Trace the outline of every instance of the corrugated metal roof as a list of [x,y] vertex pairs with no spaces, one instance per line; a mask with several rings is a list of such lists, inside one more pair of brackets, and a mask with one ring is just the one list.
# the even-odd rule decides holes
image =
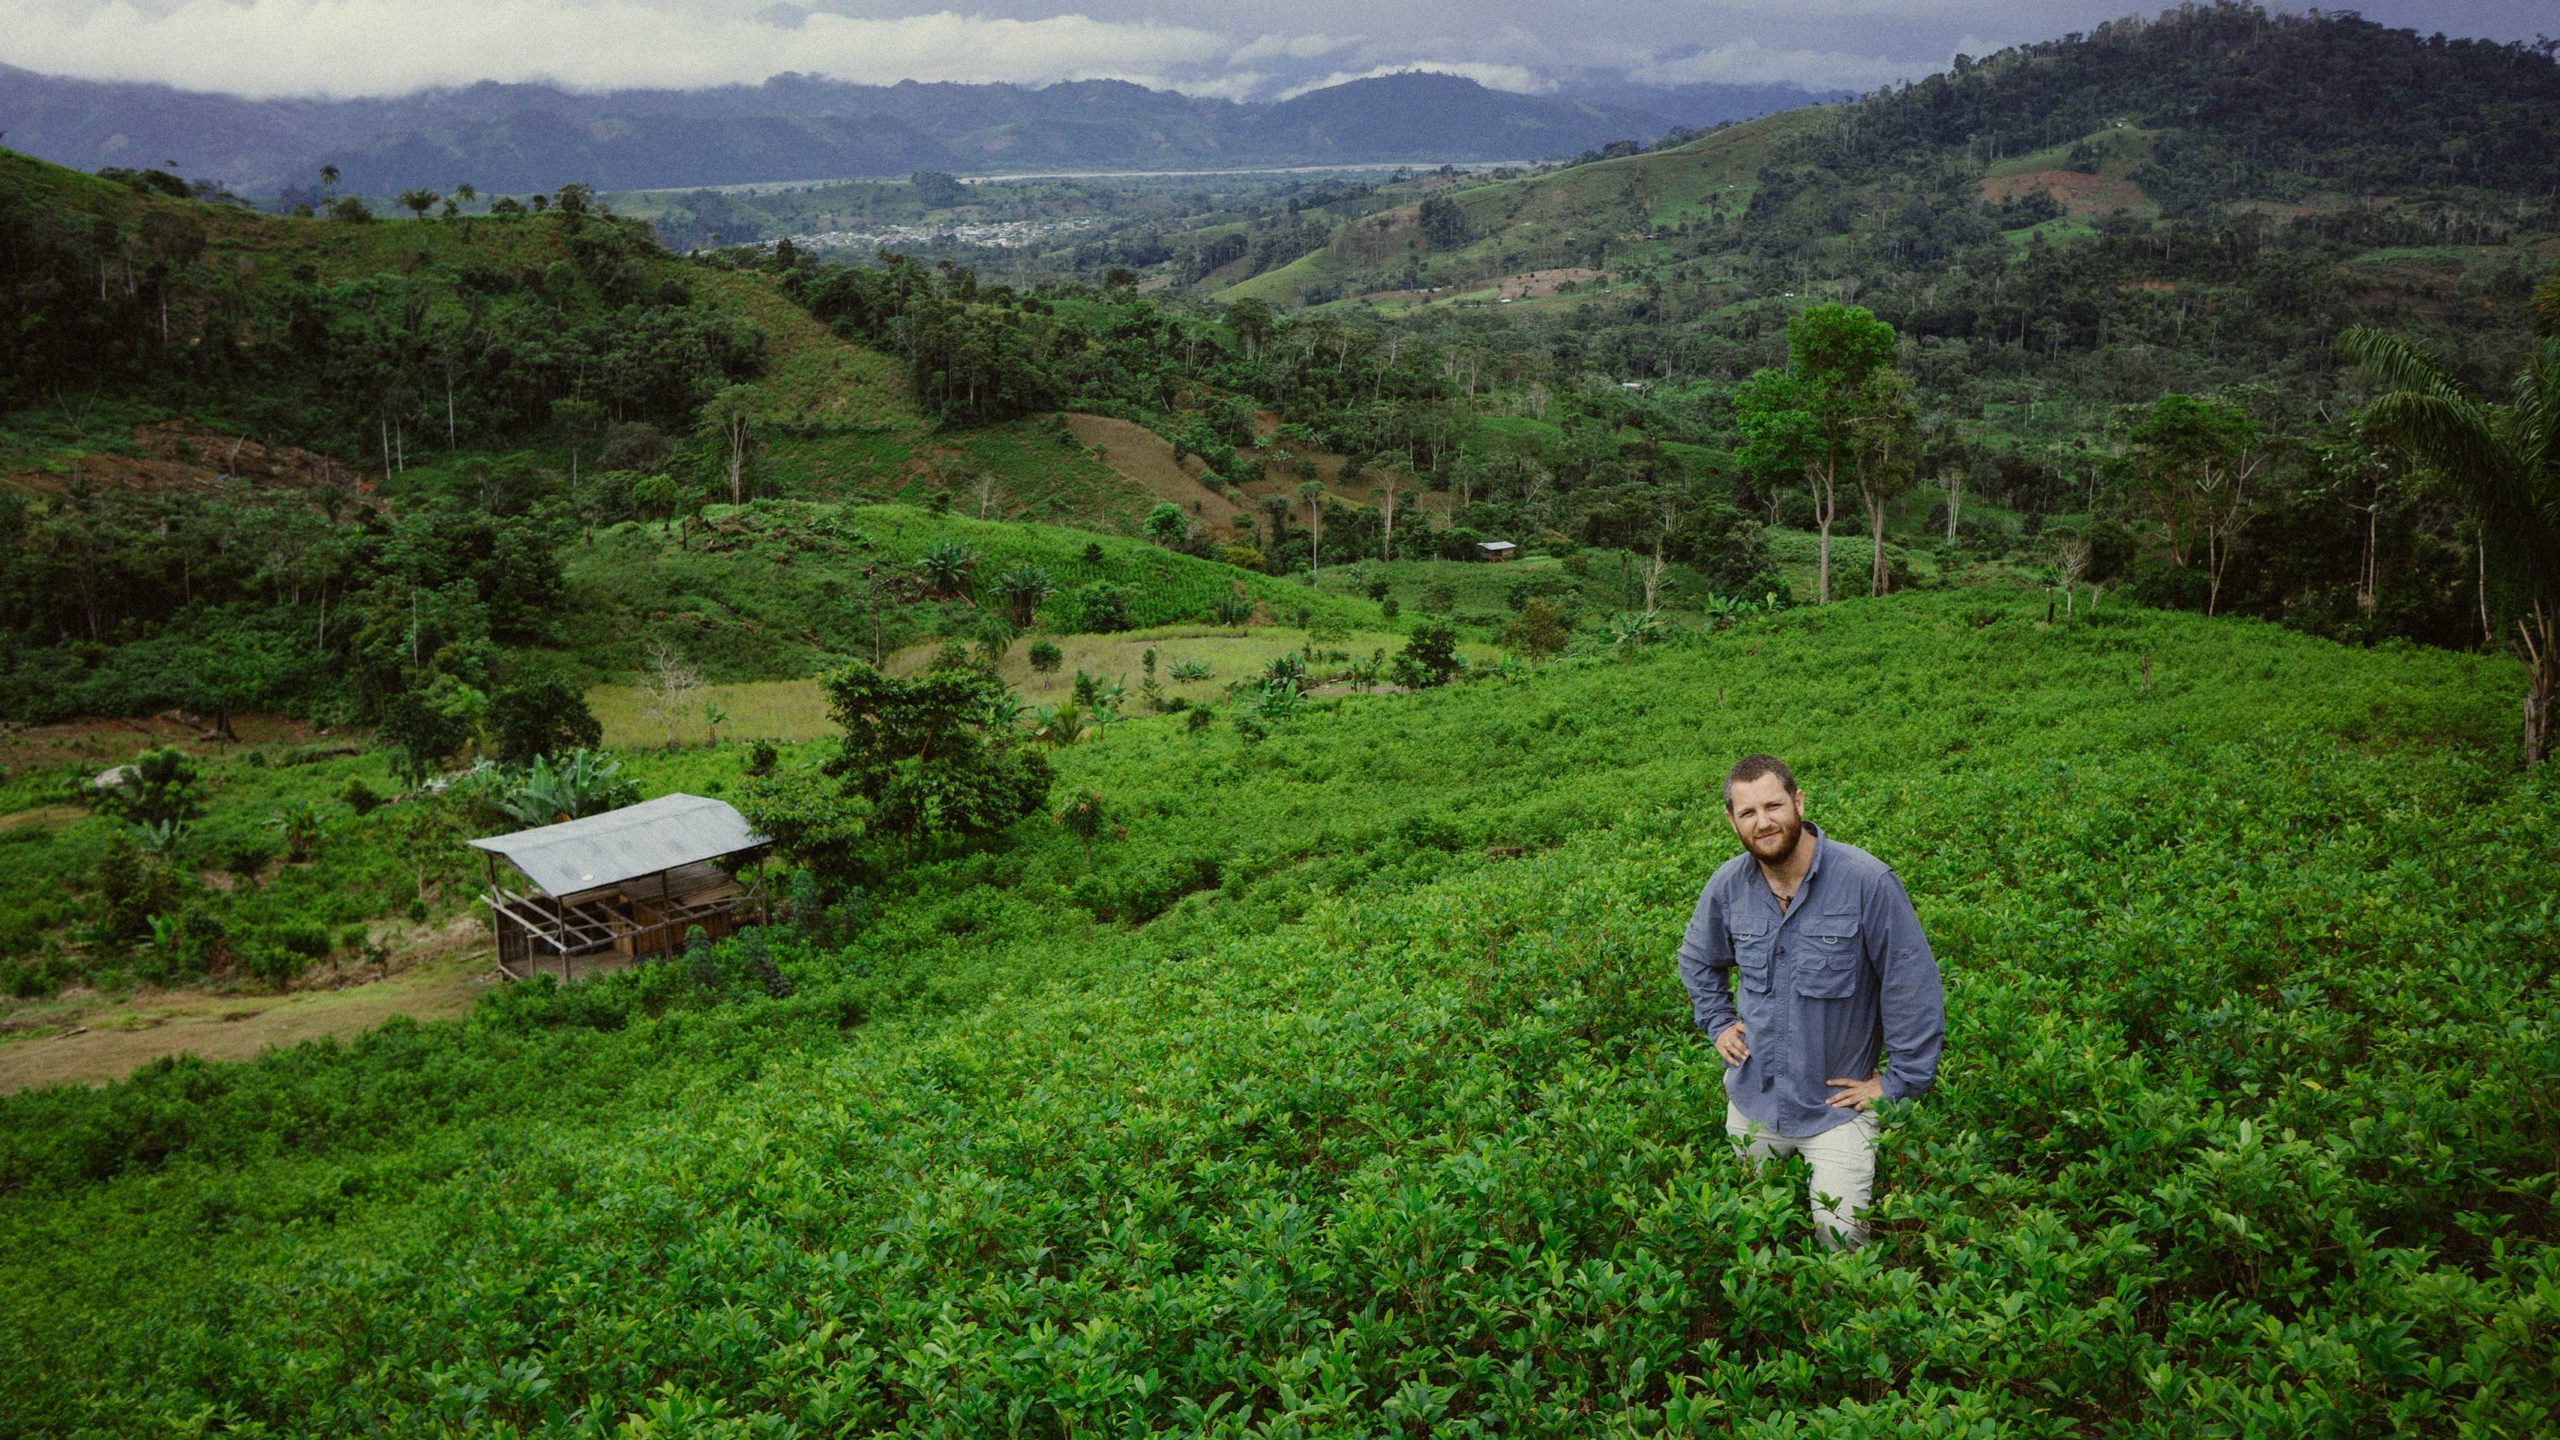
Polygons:
[[768,844],[767,838],[754,833],[737,810],[718,800],[682,794],[672,794],[590,817],[468,842],[474,847],[503,856],[544,891],[561,897]]

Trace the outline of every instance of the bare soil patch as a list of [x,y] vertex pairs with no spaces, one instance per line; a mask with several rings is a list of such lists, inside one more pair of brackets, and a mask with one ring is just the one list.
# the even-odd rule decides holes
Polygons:
[[374,978],[370,967],[352,964],[315,970],[294,990],[274,995],[230,994],[199,990],[154,991],[116,999],[77,992],[11,1011],[0,1037],[0,1094],[65,1083],[97,1085],[117,1080],[163,1055],[194,1054],[209,1060],[244,1060],[262,1052],[326,1036],[353,1036],[398,1015],[424,1020],[464,1014],[496,980],[481,922],[467,913],[413,938],[411,948],[393,958],[387,978]]
[[1996,202],[2044,189],[2071,215],[2094,215],[2143,206],[2148,198],[2131,180],[2060,169],[2055,169],[1986,178],[1979,184],[1982,198]]
[[84,718],[44,725],[0,725],[0,764],[14,769],[32,765],[121,763],[147,747],[172,746],[194,754],[222,754],[246,746],[281,743],[302,744],[331,737],[336,732],[284,717],[236,714],[231,719],[237,743],[224,741],[213,733],[211,718],[174,710],[145,718]]
[[1499,277],[1492,282],[1499,298],[1516,300],[1553,297],[1567,284],[1579,285],[1612,279],[1610,272],[1586,267],[1565,267],[1529,271]]
[[1170,443],[1143,426],[1128,421],[1081,413],[1065,413],[1061,417],[1082,446],[1103,448],[1103,463],[1160,499],[1174,504],[1212,526],[1233,525],[1243,512],[1205,477],[1209,472],[1206,463],[1194,455],[1176,463]]
[[[132,427],[131,436],[144,455],[85,454],[77,460],[79,479],[88,484],[138,491],[215,490],[233,481],[259,488],[343,492],[359,503],[369,503],[375,485],[372,476],[330,457],[291,446],[270,446],[247,436],[229,434],[176,419]],[[13,484],[50,493],[66,492],[71,476],[33,469],[5,477]]]

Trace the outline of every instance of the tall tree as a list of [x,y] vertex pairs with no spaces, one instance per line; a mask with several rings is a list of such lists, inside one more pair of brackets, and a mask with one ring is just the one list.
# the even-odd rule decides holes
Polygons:
[[1274,333],[1276,324],[1270,304],[1259,299],[1243,298],[1230,303],[1224,314],[1225,324],[1235,335],[1248,360],[1258,358],[1262,347]]
[[732,504],[743,504],[743,476],[756,444],[755,426],[763,408],[763,393],[750,384],[733,384],[722,389],[702,407],[698,429],[703,438],[714,447],[726,469]]
[[2201,550],[2208,576],[2208,614],[2217,612],[2219,592],[2236,541],[2256,512],[2251,486],[2267,454],[2254,420],[2237,404],[2185,394],[2170,394],[2138,414],[2126,431],[2129,487],[2134,498],[2159,520],[2172,562],[2186,568]]
[[2339,337],[2340,352],[2390,389],[2364,410],[2367,429],[2430,468],[2464,495],[2480,521],[2483,559],[2497,603],[2514,627],[2513,645],[2529,672],[2523,719],[2526,763],[2538,764],[2550,755],[2556,701],[2560,701],[2560,335],[2548,334],[2528,355],[2511,382],[2509,400],[2497,402],[2470,396],[2437,357],[2401,336],[2358,326]]
[[1872,547],[1870,596],[1884,596],[1890,588],[1884,533],[1887,507],[1913,481],[1920,440],[1916,412],[1910,400],[1909,383],[1898,371],[1887,368],[1873,372],[1859,390],[1856,413],[1858,483],[1868,519]]
[[1321,482],[1313,478],[1301,482],[1298,493],[1308,512],[1311,537],[1310,573],[1319,571],[1324,490]]
[[1812,497],[1820,539],[1818,553],[1818,600],[1826,605],[1830,597],[1830,538],[1838,510],[1838,492],[1843,470],[1857,471],[1860,399],[1871,377],[1895,364],[1896,340],[1894,329],[1862,307],[1826,304],[1812,306],[1792,319],[1788,328],[1790,394],[1763,389],[1759,439],[1763,446],[1776,445],[1795,455]]

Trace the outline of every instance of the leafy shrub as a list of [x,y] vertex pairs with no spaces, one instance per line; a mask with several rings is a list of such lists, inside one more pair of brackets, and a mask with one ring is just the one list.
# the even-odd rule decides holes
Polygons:
[[1092,843],[1102,832],[1106,822],[1107,808],[1103,798],[1092,790],[1078,790],[1054,816],[1058,824],[1080,842],[1090,865]]
[[1430,624],[1415,630],[1394,662],[1398,683],[1415,688],[1428,688],[1445,684],[1465,667],[1457,654],[1455,633],[1446,624]]
[[1078,628],[1088,633],[1117,633],[1131,628],[1129,592],[1119,585],[1098,581],[1082,587],[1077,596]]
[[1054,642],[1045,639],[1034,642],[1028,649],[1028,662],[1035,673],[1052,674],[1058,671],[1063,663],[1063,651]]
[[270,818],[269,825],[279,833],[287,860],[296,863],[309,862],[317,848],[321,834],[321,820],[317,808],[308,800],[295,800]]
[[1222,866],[1216,858],[1189,856],[1174,858],[1152,858],[1081,876],[1068,890],[1068,900],[1105,920],[1125,924],[1142,924],[1162,914],[1186,895],[1214,890],[1222,883]]
[[262,837],[242,836],[233,839],[224,846],[220,857],[224,869],[246,883],[254,883],[276,856],[277,848]]
[[385,803],[387,799],[360,778],[350,781],[339,797],[347,805],[359,816],[368,815]]
[[1503,642],[1535,658],[1549,658],[1563,653],[1569,636],[1566,626],[1559,620],[1543,598],[1531,597],[1522,604],[1520,615],[1503,632]]
[[579,689],[557,675],[546,675],[499,691],[490,699],[488,728],[501,764],[520,765],[569,751],[591,749],[601,744],[602,728]]
[[137,826],[181,825],[202,815],[205,809],[200,790],[201,775],[192,759],[174,747],[156,747],[143,751],[133,761],[113,772],[115,778],[108,784],[95,786],[86,791],[95,809]]

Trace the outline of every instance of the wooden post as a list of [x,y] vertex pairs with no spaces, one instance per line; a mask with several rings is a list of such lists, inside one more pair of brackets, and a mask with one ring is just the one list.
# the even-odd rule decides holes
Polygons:
[[563,972],[563,983],[567,984],[575,978],[567,940],[566,919],[566,902],[555,895],[555,921]]
[[[503,926],[506,918],[497,904],[491,903],[495,957],[500,969],[504,970]],[[483,850],[488,886],[488,899],[493,903],[497,898],[497,888],[494,871],[494,855]]]

